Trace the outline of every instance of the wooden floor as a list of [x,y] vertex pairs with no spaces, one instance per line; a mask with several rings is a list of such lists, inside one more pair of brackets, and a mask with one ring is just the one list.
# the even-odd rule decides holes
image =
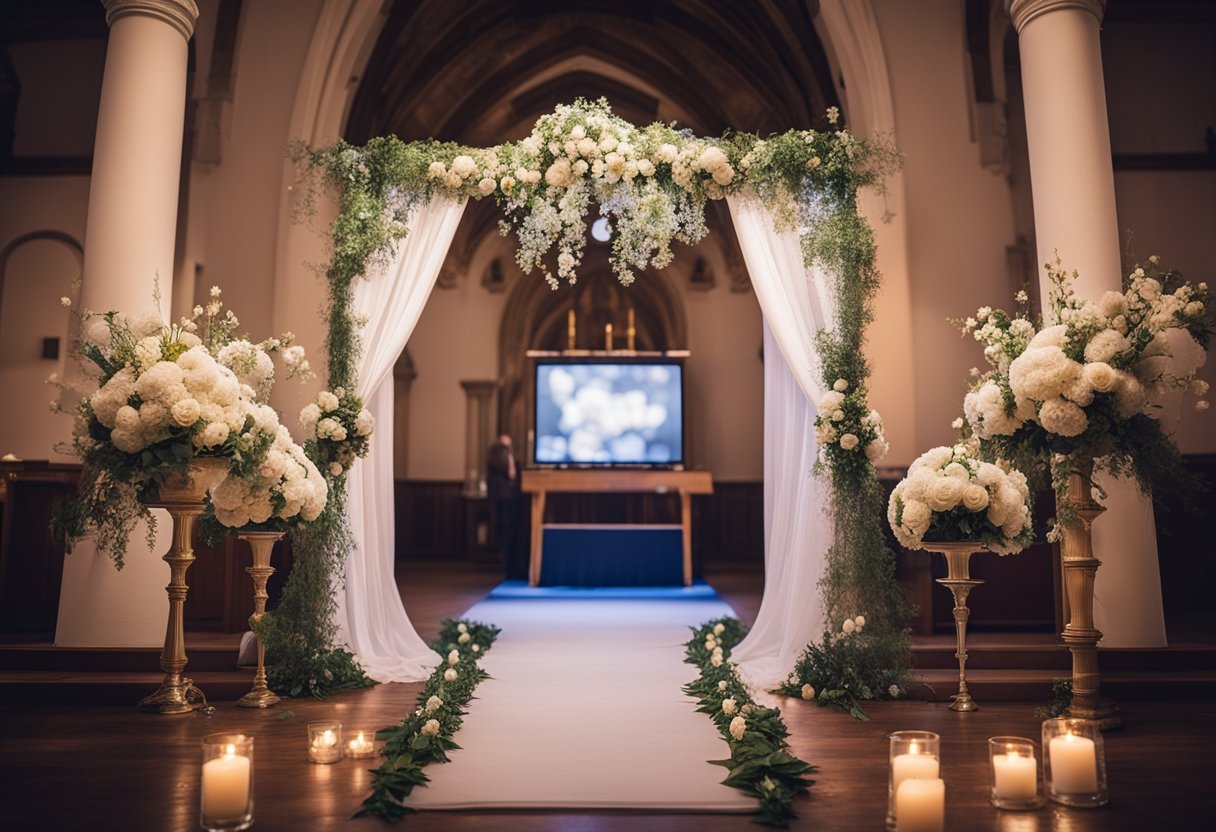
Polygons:
[[[417,685],[387,685],[322,701],[291,701],[268,712],[248,712],[222,702],[213,716],[155,717],[111,706],[0,706],[0,828],[7,830],[188,830],[197,828],[200,738],[209,733],[240,730],[256,736],[256,830],[379,830],[379,820],[350,820],[370,782],[366,767],[349,760],[330,766],[309,765],[304,756],[305,722],[333,717],[349,728],[371,730],[397,721],[414,700]],[[908,701],[871,705],[872,722],[858,723],[839,713],[794,700],[782,703],[796,753],[821,767],[810,797],[799,804],[796,829],[850,832],[882,829],[886,797],[886,733],[913,728],[935,730],[943,736],[943,776],[947,783],[947,829],[1005,832],[1087,832],[1091,830],[1206,829],[1216,815],[1212,784],[1216,775],[1216,691],[1211,700],[1124,704],[1125,729],[1106,736],[1111,805],[1095,812],[1048,807],[1031,813],[1003,813],[987,805],[986,739],[999,733],[1037,737],[1039,725],[1027,703],[985,703],[978,714],[954,714],[943,705]],[[755,829],[741,816],[587,813],[422,813],[401,823],[405,830],[575,830],[579,832]],[[440,617],[458,614],[480,598],[498,580],[492,574],[466,570],[415,570],[401,581],[406,604],[424,637],[433,634]],[[754,617],[760,589],[754,576],[722,574],[709,576],[745,620]]]

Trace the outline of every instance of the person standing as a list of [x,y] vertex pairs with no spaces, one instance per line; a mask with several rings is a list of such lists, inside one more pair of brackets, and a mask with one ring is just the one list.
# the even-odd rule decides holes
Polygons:
[[487,492],[491,502],[493,518],[494,544],[501,554],[505,564],[510,565],[518,530],[518,498],[520,493],[519,474],[511,437],[503,433],[490,448],[487,455]]

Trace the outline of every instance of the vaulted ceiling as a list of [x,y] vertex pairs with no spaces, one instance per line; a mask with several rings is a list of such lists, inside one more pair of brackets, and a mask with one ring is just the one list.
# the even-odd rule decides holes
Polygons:
[[395,0],[360,84],[345,135],[359,144],[373,136],[394,133],[406,140],[432,137],[484,146],[525,136],[537,117],[576,97],[607,97],[619,115],[636,124],[675,120],[701,134],[718,134],[728,127],[762,133],[821,125],[825,108],[837,103],[826,55],[812,25],[818,5],[812,0],[570,0]]

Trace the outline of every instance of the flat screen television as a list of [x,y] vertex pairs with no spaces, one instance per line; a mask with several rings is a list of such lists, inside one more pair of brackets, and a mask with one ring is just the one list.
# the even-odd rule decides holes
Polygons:
[[669,358],[628,360],[607,358],[598,360],[538,359],[535,370],[535,408],[533,460],[537,465],[608,466],[672,466],[684,463],[683,385],[683,363]]

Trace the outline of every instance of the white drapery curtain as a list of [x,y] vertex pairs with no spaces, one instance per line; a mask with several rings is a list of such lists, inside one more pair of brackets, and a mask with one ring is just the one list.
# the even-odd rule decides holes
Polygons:
[[393,490],[393,368],[419,318],[434,285],[464,210],[465,202],[437,198],[415,210],[410,219],[408,236],[399,243],[395,258],[355,285],[354,312],[368,319],[362,330],[363,354],[358,367],[359,394],[375,418],[376,430],[368,457],[354,463],[348,477],[348,515],[355,547],[346,564],[345,588],[336,592],[338,641],[348,645],[368,675],[379,682],[404,682],[424,680],[439,660],[417,634],[404,609],[394,576],[395,540]]
[[819,269],[806,268],[797,233],[776,231],[770,213],[761,205],[734,197],[727,198],[738,240],[765,320],[765,504],[765,582],[761,606],[753,629],[731,654],[748,682],[759,687],[784,681],[807,643],[822,635],[823,618],[818,585],[835,532],[826,513],[830,491],[829,483],[811,472],[818,451],[813,429],[817,403],[824,393],[815,333],[830,326],[834,318],[830,278]]

